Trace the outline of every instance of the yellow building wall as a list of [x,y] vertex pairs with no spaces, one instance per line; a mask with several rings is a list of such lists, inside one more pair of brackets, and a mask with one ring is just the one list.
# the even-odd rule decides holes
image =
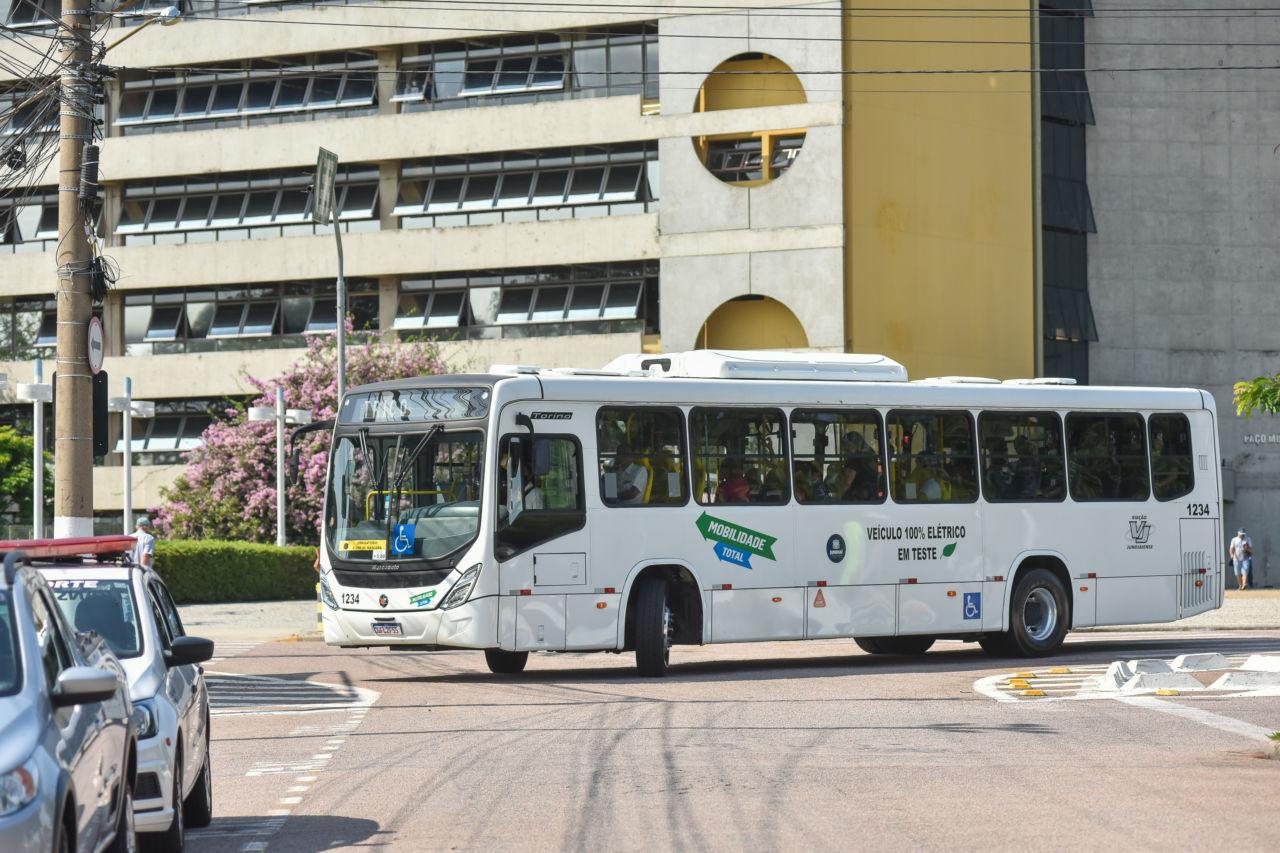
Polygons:
[[803,326],[793,312],[782,303],[767,297],[731,300],[719,306],[704,323],[698,344],[701,348],[739,350],[772,349],[805,349],[809,344]]
[[[848,351],[883,353],[905,364],[911,376],[974,375],[1008,378],[1035,375],[1036,232],[1033,81],[1030,74],[854,74],[843,75],[845,119],[845,338]],[[977,5],[991,12],[977,12],[971,0],[919,0],[909,5],[919,13],[869,11],[884,3],[846,1],[843,27],[845,71],[887,70],[1024,69],[1032,68],[1032,23],[1027,0],[991,0]]]

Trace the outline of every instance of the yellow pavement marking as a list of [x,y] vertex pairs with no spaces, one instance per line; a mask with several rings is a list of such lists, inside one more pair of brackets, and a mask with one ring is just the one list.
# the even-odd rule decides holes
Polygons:
[[1055,674],[1070,674],[1071,672],[1070,668],[1064,667],[1058,667],[1050,670],[1050,673]]
[[1024,679],[1029,678],[1033,678],[1037,677],[1035,672],[1022,672],[1020,673],[1016,673],[1011,677],[1016,678]]
[[1175,689],[1165,688],[1157,689],[1156,694],[1162,696],[1176,696],[1181,695],[1179,691]]
[[1046,694],[1043,690],[1031,689],[1025,689],[1027,690],[1022,690],[1020,695],[1032,697],[1037,696],[1045,696]]

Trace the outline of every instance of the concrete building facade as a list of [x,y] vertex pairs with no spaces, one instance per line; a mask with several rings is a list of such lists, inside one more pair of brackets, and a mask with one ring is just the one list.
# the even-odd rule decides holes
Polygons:
[[[956,47],[927,49],[958,0],[930,2],[941,14],[910,20],[847,3],[733,2],[703,12],[664,2],[632,7],[468,7],[417,13],[393,3],[183,1],[186,22],[141,30],[107,57],[120,71],[102,110],[104,203],[96,230],[122,274],[101,307],[113,395],[129,375],[139,396],[159,403],[157,419],[135,429],[138,507],[154,504],[219,402],[250,393],[244,376],[267,377],[295,361],[308,336],[334,329],[334,247],[329,228],[310,225],[308,186],[318,146],[336,151],[352,321],[362,334],[437,339],[448,363],[461,370],[499,362],[598,365],[621,353],[711,347],[790,347],[887,352],[918,374],[961,373],[1019,376],[1037,371],[1033,88],[1027,75],[995,75],[977,82],[873,75],[876,70],[1030,64],[1032,17],[1025,2],[998,0],[965,24]],[[0,259],[0,371],[29,382],[33,355],[51,353],[55,177],[50,171],[28,195],[6,201]],[[94,503],[108,514],[121,505],[116,451],[96,470]],[[0,98],[24,98],[30,82],[0,79]],[[12,25],[40,27],[39,14],[22,6],[11,13]],[[20,421],[28,409],[0,400],[0,417]],[[136,26],[155,3],[142,2],[124,26]],[[1013,47],[965,44],[994,35]]]
[[[1275,219],[1280,206],[1280,98],[1276,71],[1248,66],[1274,66],[1274,43],[1280,39],[1280,19],[1261,13],[1169,16],[1180,4],[1156,2],[1148,14],[1105,15],[1127,5],[1116,0],[1094,0],[1095,17],[1086,21],[1089,81],[1096,123],[1088,128],[1088,179],[1098,231],[1089,237],[1088,276],[1097,325],[1097,341],[1089,344],[1088,377],[1092,383],[1194,386],[1210,390],[1218,406],[1226,504],[1224,533],[1246,526],[1255,544],[1255,581],[1272,586],[1280,582],[1280,422],[1271,416],[1237,417],[1232,401],[1233,383],[1280,371],[1280,232]],[[1186,70],[1127,72],[1132,66]]]

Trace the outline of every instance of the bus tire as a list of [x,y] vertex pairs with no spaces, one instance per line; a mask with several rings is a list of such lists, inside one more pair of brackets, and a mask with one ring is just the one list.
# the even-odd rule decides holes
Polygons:
[[642,677],[665,677],[669,672],[670,650],[674,635],[672,615],[668,599],[668,581],[661,577],[648,577],[641,580],[636,591],[634,601],[634,643],[637,670]]
[[1040,657],[1052,654],[1060,648],[1070,625],[1070,605],[1067,593],[1060,580],[1049,570],[1036,568],[1020,576],[1011,598],[1010,615],[1010,630],[1004,639],[1008,653],[1024,657]]
[[519,674],[525,669],[528,658],[528,652],[515,652],[498,649],[485,649],[486,662],[491,672],[495,674]]
[[935,642],[935,638],[926,636],[902,636],[898,637],[856,638],[855,643],[867,653],[879,655],[921,655],[927,652]]

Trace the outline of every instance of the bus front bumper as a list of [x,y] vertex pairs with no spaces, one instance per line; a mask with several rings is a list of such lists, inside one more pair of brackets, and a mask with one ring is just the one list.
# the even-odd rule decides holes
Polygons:
[[338,646],[437,646],[453,648],[492,648],[497,646],[498,599],[495,595],[473,599],[452,609],[363,611],[325,609],[323,618],[325,643]]

